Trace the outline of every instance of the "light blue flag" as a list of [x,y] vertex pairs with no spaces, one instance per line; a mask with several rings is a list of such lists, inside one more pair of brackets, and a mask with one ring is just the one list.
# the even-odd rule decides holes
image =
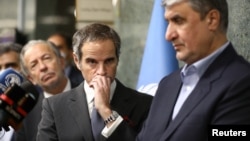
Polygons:
[[146,45],[145,47],[140,71],[137,85],[137,89],[142,92],[145,92],[149,94],[154,95],[157,88],[158,84],[163,77],[178,69],[178,62],[175,56],[175,51],[171,43],[165,40],[165,34],[167,27],[167,23],[164,19],[164,8],[161,4],[162,0],[155,0],[152,14],[147,37]]

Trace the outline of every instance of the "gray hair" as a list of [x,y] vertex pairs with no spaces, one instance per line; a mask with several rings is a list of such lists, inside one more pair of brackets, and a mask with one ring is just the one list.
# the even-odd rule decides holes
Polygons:
[[193,9],[199,13],[200,13],[201,19],[204,19],[207,14],[210,10],[215,9],[219,11],[220,13],[220,29],[225,32],[227,31],[228,25],[228,5],[226,0],[163,0],[162,3],[166,8],[173,5],[177,3],[184,2],[188,2]]
[[28,76],[29,72],[26,65],[25,66],[24,55],[25,54],[27,50],[33,47],[38,44],[42,44],[47,45],[51,50],[52,48],[52,50],[58,58],[61,58],[62,57],[59,50],[56,48],[55,44],[52,43],[52,42],[41,40],[32,40],[28,42],[22,49],[20,55],[20,64],[22,73],[26,76]]
[[116,49],[116,55],[119,60],[119,58],[121,45],[121,41],[119,36],[115,30],[106,25],[97,23],[93,23],[93,24],[88,25],[78,30],[73,36],[73,51],[77,56],[80,61],[82,57],[82,54],[81,49],[84,44],[84,43],[89,42],[101,40],[110,40],[113,42]]

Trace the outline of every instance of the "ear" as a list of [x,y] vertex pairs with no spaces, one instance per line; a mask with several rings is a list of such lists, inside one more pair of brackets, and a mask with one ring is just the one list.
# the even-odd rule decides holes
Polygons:
[[206,17],[206,22],[207,20],[209,30],[210,30],[214,31],[218,29],[220,24],[220,17],[221,19],[219,11],[215,9],[213,9],[209,11]]
[[73,54],[73,58],[74,62],[79,70],[80,70],[80,62],[76,54],[74,52]]

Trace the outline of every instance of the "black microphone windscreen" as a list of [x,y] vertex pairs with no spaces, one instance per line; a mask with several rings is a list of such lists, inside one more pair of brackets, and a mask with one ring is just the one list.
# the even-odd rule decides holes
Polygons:
[[27,80],[23,82],[20,86],[21,88],[25,90],[25,91],[30,93],[32,97],[36,100],[38,99],[39,95],[37,88],[29,81],[28,82]]
[[22,103],[21,105],[20,103],[20,108],[21,106],[23,110],[24,109],[26,112],[30,112],[37,102],[39,97],[39,94],[36,87],[29,81],[24,81],[20,86],[22,89],[26,91],[25,101],[23,101],[25,99],[19,100],[23,102]]

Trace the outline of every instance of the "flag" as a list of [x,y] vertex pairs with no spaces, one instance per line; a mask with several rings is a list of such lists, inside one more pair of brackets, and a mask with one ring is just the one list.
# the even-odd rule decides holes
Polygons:
[[137,88],[138,91],[145,92],[149,94],[154,95],[155,92],[158,86],[158,84],[163,77],[178,69],[178,62],[175,56],[175,51],[171,43],[165,40],[165,34],[167,27],[167,23],[164,19],[164,8],[161,4],[162,0],[155,0],[148,31],[146,43],[142,60],[142,62],[138,79]]

